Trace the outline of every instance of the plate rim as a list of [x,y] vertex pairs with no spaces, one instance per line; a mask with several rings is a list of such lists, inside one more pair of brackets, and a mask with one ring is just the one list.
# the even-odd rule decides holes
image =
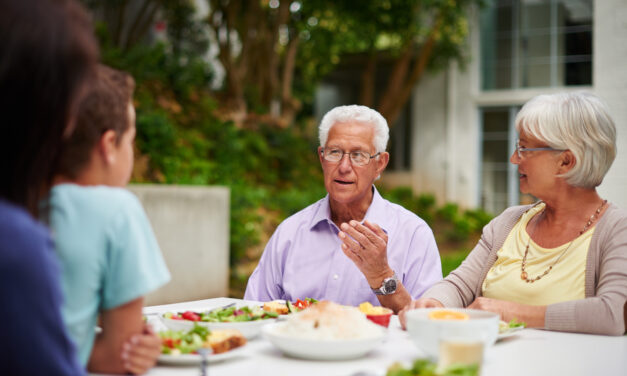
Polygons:
[[510,337],[525,329],[525,327],[521,326],[518,327],[510,328],[505,331],[501,332],[498,333],[497,337],[497,341],[506,338]]
[[[157,360],[160,364],[179,365],[198,365],[203,360],[199,354],[189,354],[181,354],[177,355],[167,354],[160,354]],[[247,344],[246,344],[223,353],[208,355],[208,362],[211,363],[218,362],[242,355]]]

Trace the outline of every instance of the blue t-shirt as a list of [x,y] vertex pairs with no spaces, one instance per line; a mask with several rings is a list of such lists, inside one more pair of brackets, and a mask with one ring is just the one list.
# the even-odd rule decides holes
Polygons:
[[58,277],[59,269],[48,231],[23,210],[0,199],[0,301],[2,305],[2,327],[0,331],[0,375],[83,375],[84,371],[78,362],[74,346],[67,334],[61,316],[61,294]]
[[126,189],[101,186],[81,186],[73,184],[62,184],[52,187],[49,202],[49,218],[56,250],[61,264],[62,288],[65,300],[62,311],[64,320],[78,348],[80,360],[85,366],[89,359],[95,338],[95,329],[99,312],[117,307],[143,296],[168,282],[170,277],[152,229],[139,200]]

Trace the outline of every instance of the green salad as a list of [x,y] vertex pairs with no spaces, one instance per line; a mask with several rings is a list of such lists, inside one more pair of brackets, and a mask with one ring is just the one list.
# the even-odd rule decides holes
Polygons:
[[161,352],[164,354],[177,355],[195,353],[207,341],[211,332],[208,328],[199,325],[195,325],[190,331],[174,331],[170,330],[161,332],[158,333],[162,342]]
[[265,311],[260,307],[256,306],[248,307],[247,305],[242,307],[231,307],[202,312],[196,312],[188,311],[179,313],[167,312],[162,316],[166,318],[176,320],[185,320],[197,322],[242,322],[269,319],[278,317],[277,313]]
[[468,365],[458,364],[454,364],[442,370],[439,370],[436,363],[426,359],[419,359],[414,362],[412,366],[408,368],[399,363],[394,363],[388,370],[386,376],[479,376],[479,366],[476,364]]
[[526,323],[524,322],[520,322],[515,319],[512,319],[512,320],[508,322],[500,321],[499,326],[499,333],[503,333],[509,331],[510,329],[517,328],[522,328],[526,327]]

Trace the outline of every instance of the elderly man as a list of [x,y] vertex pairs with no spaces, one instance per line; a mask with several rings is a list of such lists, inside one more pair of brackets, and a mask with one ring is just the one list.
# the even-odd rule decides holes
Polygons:
[[436,282],[442,279],[440,258],[432,231],[424,221],[411,212],[382,198],[373,184],[387,166],[389,155],[385,150],[389,135],[387,123],[379,113],[367,107],[352,105],[333,108],[323,118],[319,127],[320,146],[318,152],[323,171],[327,196],[290,217],[280,224],[268,243],[258,266],[249,279],[245,295],[248,300],[267,301],[278,299],[296,300],[307,297],[330,300],[341,304],[354,305],[367,301],[390,308],[397,312]]

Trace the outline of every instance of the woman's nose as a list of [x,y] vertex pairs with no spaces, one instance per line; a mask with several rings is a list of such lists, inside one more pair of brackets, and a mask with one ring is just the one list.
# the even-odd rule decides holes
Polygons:
[[520,163],[520,158],[516,150],[515,149],[509,159],[510,163],[515,164],[515,165]]

